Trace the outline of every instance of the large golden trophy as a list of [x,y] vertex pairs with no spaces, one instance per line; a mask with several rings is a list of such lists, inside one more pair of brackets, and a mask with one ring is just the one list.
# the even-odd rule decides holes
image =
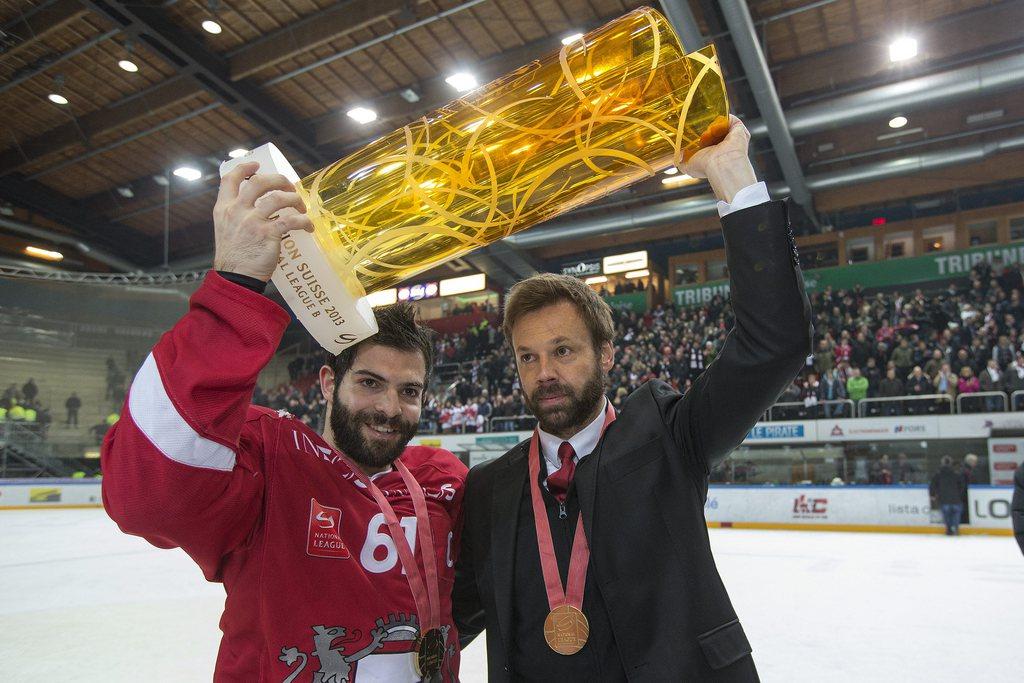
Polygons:
[[260,161],[260,172],[280,172],[296,182],[316,228],[315,234],[291,234],[284,242],[274,282],[295,313],[322,346],[334,354],[377,330],[365,297],[442,263],[570,210],[681,162],[701,146],[718,142],[728,129],[728,103],[714,45],[687,54],[665,17],[650,8],[640,8],[588,34],[553,54],[527,65],[378,140],[300,181],[281,153],[270,143],[222,165],[222,174],[241,161]]

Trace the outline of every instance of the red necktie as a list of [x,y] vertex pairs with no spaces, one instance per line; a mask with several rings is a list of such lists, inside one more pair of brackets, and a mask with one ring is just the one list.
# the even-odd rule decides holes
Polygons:
[[568,489],[573,477],[575,469],[574,456],[575,458],[575,451],[569,442],[565,441],[560,444],[558,450],[558,454],[562,467],[547,478],[547,484],[549,492],[561,503],[565,502]]

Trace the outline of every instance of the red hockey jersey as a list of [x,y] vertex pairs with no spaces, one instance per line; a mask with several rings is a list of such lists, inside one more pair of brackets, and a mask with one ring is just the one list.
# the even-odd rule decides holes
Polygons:
[[[216,667],[216,680],[352,683],[418,681],[413,666],[413,650],[419,627],[414,600],[383,514],[372,496],[321,437],[289,414],[248,405],[258,374],[274,353],[290,316],[265,297],[210,273],[192,298],[189,312],[160,340],[135,376],[118,424],[107,434],[102,450],[104,508],[124,532],[141,536],[161,548],[180,547],[198,563],[208,580],[222,582],[228,595],[220,626],[223,634]],[[458,680],[458,637],[450,615],[457,525],[467,469],[451,452],[427,447],[408,447],[401,457],[425,492],[440,580],[442,632],[446,635],[446,653],[441,674],[445,681]],[[373,478],[399,517],[422,570],[413,505],[399,472],[390,471]]]

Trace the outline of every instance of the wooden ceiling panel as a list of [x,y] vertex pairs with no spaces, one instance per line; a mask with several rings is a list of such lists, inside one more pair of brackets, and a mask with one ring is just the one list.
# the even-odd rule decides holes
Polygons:
[[[514,31],[496,16],[492,7],[486,3],[451,16],[450,20],[459,30],[462,34],[467,36],[477,54],[488,55],[506,50],[521,44]],[[488,31],[488,26],[493,26],[493,30]],[[492,18],[488,19],[489,14]]]
[[41,0],[13,0],[8,2],[0,3],[0,26],[4,26],[19,19],[24,14],[30,12],[35,8],[42,4]]
[[396,55],[414,74],[417,80],[421,80],[431,77],[439,72],[439,65],[415,42],[407,34],[398,37],[388,42],[389,47]]
[[518,35],[522,37],[523,42],[530,42],[538,39],[548,34],[542,22],[527,0],[502,0],[499,5]]
[[[780,63],[775,61],[772,67],[773,76],[781,98],[788,104],[805,93],[828,92],[869,80],[893,81],[913,76],[928,68],[971,59],[971,55],[1021,41],[1020,26],[1024,25],[1024,2],[1008,2],[1004,1],[969,10],[952,18],[939,19],[929,24],[922,22],[914,32],[919,41],[919,56],[906,65],[894,65],[888,59],[888,45],[893,33],[878,34],[865,32],[866,40],[854,42],[803,58]],[[860,0],[857,11],[858,15],[864,11],[860,4],[874,0]]]
[[627,0],[589,0],[598,16],[614,16],[643,5],[646,3],[638,3]]
[[[7,90],[0,98],[0,117],[4,120],[13,139],[20,143],[65,123],[88,115],[170,77],[175,70],[143,46],[134,45],[129,52],[122,37],[117,36],[100,42]],[[37,45],[41,50],[41,59],[52,58],[82,45],[106,32],[105,27],[84,21],[73,27],[39,41]],[[61,92],[69,101],[68,105],[56,105],[47,99],[48,94],[57,91],[56,77],[64,77]],[[12,60],[0,62],[7,70],[5,81],[16,74],[18,68],[33,69],[32,62],[9,68],[19,62]],[[126,72],[117,65],[120,59],[131,59],[140,69],[134,73]]]
[[[205,158],[211,157],[219,161],[228,149],[256,136],[256,130],[224,108],[218,108],[203,115],[131,142],[107,153],[98,155],[55,174],[46,174],[41,181],[75,199],[91,197],[143,177],[160,174],[166,169],[171,169],[180,163],[195,162],[207,173],[216,173],[216,167]],[[75,177],[76,183],[67,183],[67,177]]]
[[[296,19],[316,12],[330,4],[329,0],[313,2],[283,2],[276,0],[221,0],[215,13],[211,11],[207,2],[198,0],[182,0],[173,5],[168,12],[173,21],[202,38],[206,45],[215,52],[226,53],[261,37],[271,31],[282,28]],[[201,29],[202,22],[209,19],[218,22],[223,29],[220,34],[212,35]]]
[[903,32],[913,32],[921,25],[970,10],[1003,4],[1022,4],[1015,0],[902,0],[898,3],[887,0],[837,0],[824,5],[809,1],[791,2],[758,2],[752,12],[757,20],[762,21],[776,15],[804,7],[812,8],[766,24],[767,52],[772,63],[778,63],[864,41],[886,47],[893,37]]
[[[212,102],[212,97],[206,94],[200,94],[194,98],[186,100],[120,127],[99,133],[88,140],[88,147],[85,140],[54,153],[34,157],[32,162],[24,165],[18,170],[27,175],[31,175],[49,168],[55,167],[78,157],[92,149],[96,149],[120,141],[186,114]],[[117,147],[106,154],[119,155],[123,154],[121,147]],[[72,166],[65,173],[75,173]]]

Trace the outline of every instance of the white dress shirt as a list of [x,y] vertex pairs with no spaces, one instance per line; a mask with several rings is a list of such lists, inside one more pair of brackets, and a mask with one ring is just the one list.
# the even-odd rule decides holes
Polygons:
[[[595,419],[580,431],[568,439],[576,454],[574,462],[578,463],[581,458],[591,453],[596,447],[602,435],[602,429],[608,405],[606,397],[603,409]],[[558,454],[559,445],[567,440],[548,433],[538,427],[541,453],[549,476],[561,468],[561,464]]]
[[738,191],[733,198],[732,202],[719,201],[717,205],[719,216],[722,218],[731,213],[737,211],[770,201],[770,197],[765,182],[758,182],[745,187]]

